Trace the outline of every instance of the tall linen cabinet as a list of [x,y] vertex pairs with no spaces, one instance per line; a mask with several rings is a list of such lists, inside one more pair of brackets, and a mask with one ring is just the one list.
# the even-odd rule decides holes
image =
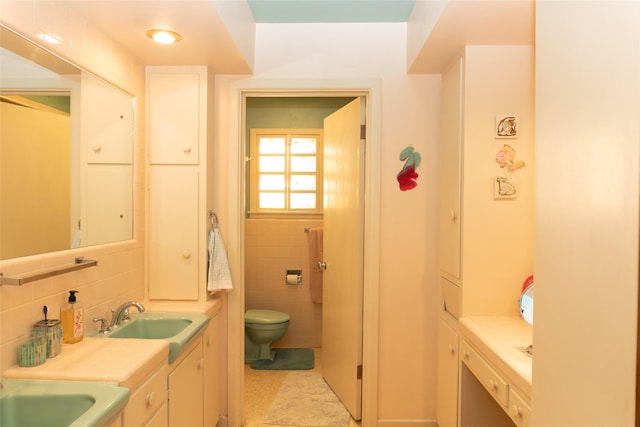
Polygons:
[[206,301],[207,234],[211,224],[208,213],[212,211],[211,178],[212,132],[210,128],[212,112],[209,76],[206,66],[150,66],[146,68],[148,107],[148,190],[149,194],[148,225],[148,298],[152,300],[171,300]]
[[[441,137],[440,148],[440,268],[441,309],[438,330],[437,418],[439,427],[454,427],[459,425],[459,389],[460,379],[458,319],[463,316],[519,316],[518,299],[522,283],[533,270],[534,78],[533,46],[466,46],[450,63],[442,75]],[[517,135],[498,135],[499,122],[505,117],[517,117]],[[515,162],[501,166],[504,150],[511,154],[506,145],[515,151]],[[499,188],[497,178],[504,178],[515,188],[515,195]]]

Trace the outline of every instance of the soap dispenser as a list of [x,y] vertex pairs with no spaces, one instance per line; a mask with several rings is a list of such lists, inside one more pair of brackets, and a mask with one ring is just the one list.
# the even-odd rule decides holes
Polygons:
[[68,344],[77,343],[83,339],[83,310],[77,303],[75,294],[79,292],[75,290],[70,290],[69,292],[68,303],[61,310],[61,317],[63,333],[63,342]]

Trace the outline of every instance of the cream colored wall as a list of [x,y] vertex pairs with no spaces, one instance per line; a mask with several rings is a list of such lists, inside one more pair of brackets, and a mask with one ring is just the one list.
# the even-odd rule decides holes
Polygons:
[[144,220],[143,216],[144,198],[144,130],[143,69],[130,54],[110,41],[87,21],[63,3],[35,1],[2,1],[0,9],[0,23],[34,40],[41,29],[61,35],[64,43],[50,48],[61,56],[110,81],[136,96],[136,134],[134,160],[135,164],[134,191],[134,240],[125,242],[0,261],[0,271],[6,276],[72,263],[75,256],[81,256],[98,260],[98,266],[84,270],[30,283],[20,287],[10,286],[0,286],[0,370],[16,363],[16,348],[24,335],[29,333],[32,324],[42,318],[42,305],[48,305],[50,318],[57,317],[61,305],[66,302],[69,288],[79,290],[78,300],[85,310],[85,328],[92,329],[91,319],[98,316],[103,317],[109,315],[109,310],[125,300],[144,298],[143,278],[144,270]]
[[[533,223],[534,159],[534,55],[532,46],[466,46],[465,51],[464,134],[465,177],[464,181],[463,214],[462,280],[463,284],[462,301],[462,315],[486,315],[519,316],[518,300],[522,283],[533,271]],[[519,117],[519,136],[514,139],[495,139],[495,116],[512,113]],[[517,160],[523,161],[525,166],[511,173],[499,166],[495,159],[505,143],[515,150]],[[516,187],[517,195],[515,199],[495,200],[492,181],[497,176],[506,176]]]
[[[379,351],[375,356],[379,361],[379,381],[377,419],[381,424],[432,425],[435,419],[435,361],[438,269],[437,252],[438,219],[437,214],[437,171],[440,92],[440,76],[406,75],[406,24],[304,24],[258,24],[257,29],[255,76],[245,78],[219,75],[216,80],[217,112],[216,148],[219,152],[215,168],[218,172],[215,191],[222,210],[234,210],[229,201],[236,202],[238,165],[226,163],[229,150],[237,150],[238,141],[228,139],[236,130],[229,128],[230,116],[239,114],[239,110],[229,110],[233,87],[239,85],[260,87],[262,81],[284,79],[305,80],[304,88],[316,80],[339,79],[377,79],[381,85],[381,168],[373,172],[381,181],[380,228],[381,251],[379,268],[380,288]],[[404,165],[398,158],[401,150],[410,145],[422,155],[422,163],[418,168],[418,188],[407,192],[399,191],[396,176]],[[236,252],[235,235],[228,239],[229,252]],[[230,263],[238,262],[230,253]],[[230,390],[232,396],[239,392]]]
[[[322,220],[246,219],[245,227],[245,309],[267,309],[285,312],[291,316],[290,325],[286,335],[274,345],[285,347],[321,347],[322,337],[322,305],[311,302],[309,279],[310,275],[308,240],[304,229],[322,226]],[[285,285],[285,274],[287,269],[302,269],[303,279],[301,285]]]
[[637,317],[638,313],[638,276],[640,116],[640,2],[537,2],[536,23],[536,160],[535,251],[536,307],[534,332],[533,387],[533,425],[537,427],[558,426],[635,426]]

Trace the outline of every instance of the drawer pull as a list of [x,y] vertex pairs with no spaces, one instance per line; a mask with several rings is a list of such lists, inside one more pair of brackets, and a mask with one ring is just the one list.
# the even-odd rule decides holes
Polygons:
[[518,418],[522,418],[523,413],[521,408],[519,406],[515,405],[513,407],[513,412],[515,417]]
[[449,352],[452,356],[454,353],[454,348],[452,344],[449,344]]
[[191,151],[191,146],[185,146],[183,147],[183,151],[185,154],[189,154]]
[[191,252],[188,250],[184,250],[182,253],[182,255],[184,259],[188,259],[191,258]]
[[492,378],[490,381],[490,388],[494,391],[498,391],[498,385]]
[[146,406],[148,407],[152,407],[154,403],[155,399],[155,394],[152,390],[152,392],[148,393],[145,399]]

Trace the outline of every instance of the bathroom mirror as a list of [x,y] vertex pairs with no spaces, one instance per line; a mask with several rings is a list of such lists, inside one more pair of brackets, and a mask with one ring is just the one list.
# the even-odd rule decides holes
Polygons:
[[130,94],[62,59],[6,28],[0,26],[0,260],[133,239],[133,176],[134,100]]
[[521,315],[524,321],[533,326],[533,319],[534,287],[533,276],[529,276],[525,281],[522,287],[522,291],[519,300],[519,307]]

